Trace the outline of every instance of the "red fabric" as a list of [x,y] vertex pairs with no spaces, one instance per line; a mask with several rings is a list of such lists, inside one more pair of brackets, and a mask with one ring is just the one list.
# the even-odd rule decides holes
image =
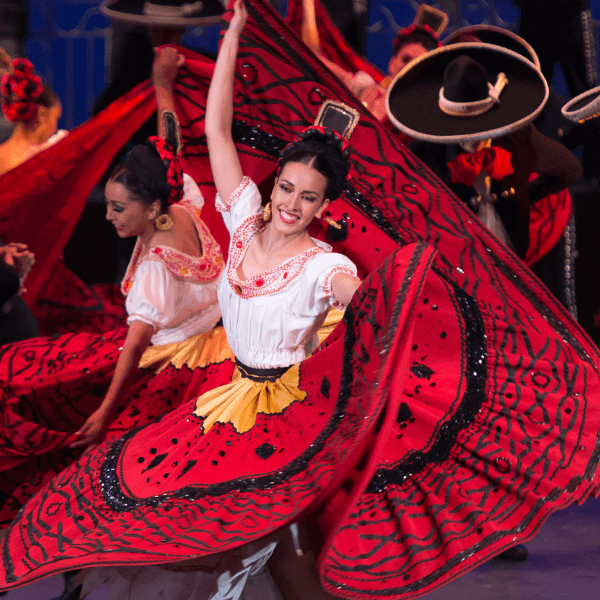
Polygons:
[[500,180],[514,172],[511,162],[511,153],[504,149],[499,147],[492,146],[472,153],[468,152],[464,152],[459,154],[451,161],[447,164],[452,176],[452,183],[461,183],[472,186],[479,173],[483,171],[496,180]]
[[41,336],[75,332],[102,333],[124,326],[126,321],[125,298],[117,284],[97,284],[89,286],[67,269],[61,259],[56,263],[32,309]]
[[[349,72],[354,73],[361,71],[368,73],[378,84],[385,78],[383,73],[363,57],[359,55],[350,47],[341,33],[333,23],[327,11],[318,0],[314,0],[315,15],[319,36],[319,45],[325,57]],[[303,12],[303,0],[288,0],[286,23],[300,38],[302,34]]]
[[0,177],[0,237],[5,243],[12,242],[26,243],[35,255],[36,261],[27,279],[27,292],[24,297],[31,308],[43,288],[82,213],[89,194],[109,165],[113,157],[130,137],[152,114],[156,107],[153,91],[149,83],[140,85],[93,118],[75,129],[59,142]]
[[[192,411],[201,380],[184,382],[185,402],[158,421],[84,455],[31,500],[0,542],[0,580],[2,587],[14,587],[63,570],[95,565],[160,563],[225,550],[255,539],[306,514],[318,539],[320,579],[328,592],[347,598],[410,598],[428,593],[517,542],[531,538],[551,512],[598,492],[600,355],[584,333],[525,267],[405,148],[359,104],[280,21],[264,1],[247,2],[250,17],[242,36],[235,80],[233,133],[244,173],[270,192],[279,150],[316,118],[324,97],[349,103],[362,115],[351,138],[353,179],[345,196],[328,207],[333,217],[348,220],[348,238],[340,242],[326,238],[326,228],[316,223],[314,233],[357,262],[362,275],[369,274],[326,346],[300,365],[299,386],[308,396],[275,415],[260,415],[255,427],[240,435],[228,424],[217,424],[206,434]],[[212,189],[202,133],[207,79],[191,60],[176,85],[187,157],[196,170],[209,202]]]
[[[103,334],[73,333],[54,338],[36,338],[0,348],[0,372],[2,376],[2,410],[0,414],[0,498],[0,528],[6,527],[29,498],[78,457],[83,450],[68,449],[74,433],[100,404],[109,386],[128,329],[123,326]],[[156,375],[152,369],[138,370],[126,395],[116,409],[116,415],[107,433],[107,440],[149,422],[179,406],[185,397],[180,391],[193,384],[197,390],[208,390],[230,381],[235,366],[230,360],[226,362],[192,370],[186,367],[179,370],[170,365]]]
[[[550,195],[530,206],[530,230],[529,245],[525,259],[525,263],[530,266],[542,258],[557,244],[561,237],[572,213],[572,199],[570,191],[566,189],[558,193]],[[536,179],[537,174],[533,173],[530,180]]]

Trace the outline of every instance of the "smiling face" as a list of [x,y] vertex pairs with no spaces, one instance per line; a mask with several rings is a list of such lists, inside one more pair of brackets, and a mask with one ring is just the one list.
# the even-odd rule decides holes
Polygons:
[[321,173],[307,164],[295,162],[288,162],[283,168],[275,182],[271,197],[272,205],[272,224],[280,232],[287,235],[298,233],[307,229],[313,219],[321,217],[323,210],[329,205],[329,199],[325,199],[328,183],[327,178]]
[[105,193],[107,208],[107,213],[106,217],[109,222],[114,225],[118,235],[123,238],[143,235],[154,229],[154,222],[156,218],[160,213],[158,201],[148,206],[140,202],[130,199],[126,188],[121,184],[110,180],[106,185],[105,189]]

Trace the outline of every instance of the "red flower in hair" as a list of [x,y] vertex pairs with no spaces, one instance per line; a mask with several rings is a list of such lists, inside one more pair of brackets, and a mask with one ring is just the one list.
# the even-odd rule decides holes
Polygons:
[[21,71],[27,74],[34,74],[34,67],[32,63],[28,59],[22,58],[14,58],[13,61],[13,69],[16,71]]
[[167,203],[171,204],[180,201],[183,197],[183,173],[180,159],[175,154],[171,146],[164,140],[157,136],[149,137],[148,142],[154,146],[158,153],[167,171],[167,183],[170,188],[170,192]]
[[36,100],[43,94],[43,87],[41,78],[34,73],[34,69],[32,63],[26,59],[18,58],[13,60],[13,66],[14,72],[10,74],[6,73],[2,78],[2,92],[3,110],[6,117],[9,121],[26,121],[30,120],[35,116],[37,108]]
[[393,43],[393,49],[394,55],[398,50],[402,38],[409,36],[415,32],[420,32],[429,35],[436,44],[437,42],[437,47],[442,47],[443,44],[440,42],[438,34],[429,26],[425,24],[420,26],[413,24],[405,28],[400,29],[397,33]]

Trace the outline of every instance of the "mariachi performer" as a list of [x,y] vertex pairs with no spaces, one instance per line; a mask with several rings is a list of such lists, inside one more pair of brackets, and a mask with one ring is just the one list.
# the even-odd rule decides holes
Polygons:
[[[548,88],[545,80],[537,68],[520,54],[489,44],[465,42],[451,44],[415,61],[397,77],[388,93],[391,120],[403,132],[419,142],[414,142],[410,148],[430,166],[503,242],[524,259],[528,250],[531,206],[551,193],[559,192],[578,179],[581,173],[580,163],[564,146],[540,134],[531,123],[541,111],[547,99]],[[414,102],[421,92],[427,96],[428,101]],[[537,177],[531,181],[531,173],[537,173]],[[492,72],[496,78],[490,83]],[[513,90],[521,94],[515,97]]]
[[[533,202],[530,194],[529,244],[524,260],[527,265],[531,266],[548,254],[561,238],[567,226],[574,226],[571,221],[573,202],[569,189],[565,187],[561,190],[547,195]],[[509,30],[489,25],[472,25],[457,30],[446,36],[443,42],[446,47],[451,44],[467,42],[491,44],[505,48],[517,53],[529,60],[539,69],[540,61],[535,51],[527,41]],[[551,165],[553,155],[559,157],[569,165],[573,172],[568,174],[565,169],[566,181],[572,181],[581,170],[573,158],[567,155],[563,146],[552,142],[545,137],[539,137],[537,130],[534,134],[543,144],[538,144],[538,156],[550,157],[550,161],[545,161],[546,168]],[[541,179],[538,173],[533,172],[530,176],[530,182],[536,180],[532,195],[537,198],[544,192],[544,179],[548,180],[548,175],[543,175]],[[549,99],[533,127],[539,130],[540,120],[545,120],[549,107],[555,105],[557,96],[550,88]],[[439,169],[441,178],[445,180],[448,172],[445,165],[430,165],[435,170]],[[550,182],[550,189],[556,189],[554,182]]]
[[213,329],[221,317],[216,295],[224,264],[220,249],[199,216],[204,201],[193,179],[181,172],[177,123],[172,108],[169,77],[175,77],[177,54],[173,48],[161,51],[155,62],[155,83],[159,107],[163,109],[164,123],[158,126],[163,138],[151,138],[148,144],[135,146],[122,165],[117,167],[106,186],[107,216],[121,237],[137,236],[137,244],[122,285],[130,326],[102,334],[75,333],[53,338],[37,338],[3,347],[0,352],[0,377],[3,409],[0,430],[0,488],[2,495],[0,522],[5,527],[26,499],[80,454],[80,449],[145,423],[177,406],[183,395],[181,391],[191,379],[200,376],[213,384],[229,381],[233,370],[230,351],[222,328]]
[[[2,539],[1,588],[16,587],[64,569],[103,565],[162,564],[202,557],[254,543],[304,516],[318,560],[320,580],[327,593],[342,597],[415,597],[431,591],[518,542],[532,537],[550,513],[597,492],[600,355],[580,329],[513,255],[337,81],[262,0],[248,6],[250,17],[242,33],[236,16],[222,44],[221,63],[236,63],[227,83],[234,87],[231,131],[243,172],[272,200],[270,226],[265,222],[254,185],[246,178],[231,197],[220,200],[233,231],[227,268],[219,292],[240,364],[240,376],[227,388],[204,395],[197,380],[187,387],[189,402],[155,421],[85,454],[30,500]],[[285,166],[273,188],[278,157],[292,139],[311,144],[313,133],[301,133],[314,121],[327,99],[322,115],[350,127],[353,111],[335,104],[341,100],[361,116],[351,135],[350,174],[343,196],[326,206],[322,214],[343,225],[330,253],[320,245],[269,258],[267,273],[260,273],[255,266],[273,228],[306,228],[309,212],[320,210],[309,201],[324,202],[313,187],[301,189],[312,209],[298,211],[281,187]],[[342,322],[323,345],[305,359],[304,341],[329,301],[347,299],[311,269],[338,254],[346,254],[364,280],[352,298]],[[199,174],[206,154],[203,93],[208,80],[186,52],[186,70],[174,85],[184,140]],[[293,312],[277,302],[302,281],[314,281],[292,297]],[[312,222],[310,236],[322,241],[331,226]],[[231,188],[241,171],[228,153],[222,157],[231,171]],[[276,341],[298,316],[299,327],[278,346]],[[273,365],[282,367],[268,374],[276,381],[258,382]],[[321,132],[326,144],[339,140],[334,133]],[[257,320],[235,320],[246,309]],[[292,171],[315,170],[300,162]],[[301,361],[289,369],[288,359]]]

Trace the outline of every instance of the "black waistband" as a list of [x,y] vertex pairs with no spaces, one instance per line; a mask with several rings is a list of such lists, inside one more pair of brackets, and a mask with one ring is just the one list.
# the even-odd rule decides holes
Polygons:
[[292,365],[283,367],[261,369],[250,367],[244,364],[236,358],[234,359],[242,377],[258,382],[263,382],[268,381],[273,382],[280,378]]

